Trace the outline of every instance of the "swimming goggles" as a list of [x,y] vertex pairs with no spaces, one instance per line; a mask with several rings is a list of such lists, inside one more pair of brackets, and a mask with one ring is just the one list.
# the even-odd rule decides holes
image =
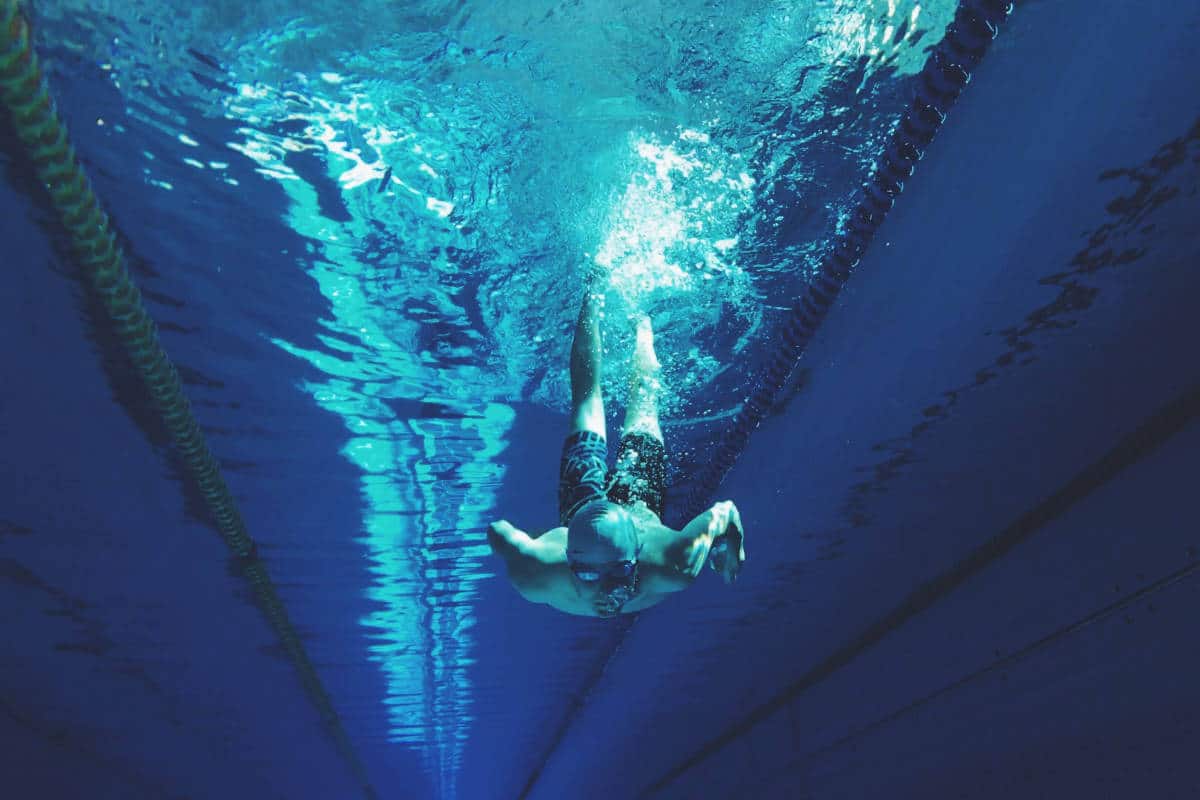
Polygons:
[[637,560],[625,560],[617,562],[610,562],[606,564],[594,565],[581,562],[569,562],[568,566],[577,579],[586,583],[594,583],[602,580],[621,581],[627,580],[635,574],[638,564]]

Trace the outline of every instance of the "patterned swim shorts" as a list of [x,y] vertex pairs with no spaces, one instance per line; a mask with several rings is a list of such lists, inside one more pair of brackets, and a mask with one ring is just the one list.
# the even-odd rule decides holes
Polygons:
[[591,431],[577,431],[567,437],[563,445],[558,493],[560,524],[566,526],[579,508],[592,500],[606,497],[614,503],[630,505],[640,500],[652,511],[662,517],[665,500],[665,448],[659,440],[645,433],[628,433],[620,438],[615,467],[607,469],[607,444],[605,438]]

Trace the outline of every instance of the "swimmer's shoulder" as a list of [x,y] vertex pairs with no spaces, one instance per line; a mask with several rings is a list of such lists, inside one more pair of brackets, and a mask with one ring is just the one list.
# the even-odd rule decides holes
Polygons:
[[529,595],[540,595],[566,573],[566,529],[560,527],[532,536],[505,521],[499,521],[489,526],[488,537],[492,548],[504,560],[510,580],[520,593],[530,599],[535,599]]
[[[639,561],[642,565],[642,587],[647,600],[646,607],[661,601],[661,595],[677,592],[690,586],[694,577],[680,570],[677,555],[682,533],[664,525],[656,514],[639,501],[628,507],[637,525],[642,545]],[[640,609],[630,607],[631,611]]]
[[518,580],[510,573],[514,586],[525,599],[537,603],[548,605],[564,613],[583,616],[598,616],[591,603],[581,595],[572,580],[566,558],[567,530],[564,526],[547,531],[532,539],[529,553],[530,565]]
[[550,563],[566,562],[567,527],[559,526],[534,535],[532,539],[539,551],[539,557],[543,562]]

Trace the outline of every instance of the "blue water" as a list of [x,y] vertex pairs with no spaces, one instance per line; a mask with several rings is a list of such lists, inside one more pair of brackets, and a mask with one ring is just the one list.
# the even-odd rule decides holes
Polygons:
[[[135,257],[167,350],[183,366],[200,417],[236,484],[288,480],[288,465],[337,473],[351,507],[339,509],[337,529],[307,532],[251,526],[284,580],[359,596],[366,610],[325,624],[358,629],[339,659],[370,662],[380,681],[370,734],[417,753],[442,794],[452,796],[464,744],[487,717],[475,674],[478,584],[496,574],[484,540],[484,525],[502,512],[533,529],[553,524],[553,473],[538,474],[543,502],[528,508],[497,509],[503,482],[524,480],[513,442],[519,415],[566,411],[566,354],[585,274],[598,269],[610,289],[604,327],[610,416],[619,414],[636,310],[655,320],[668,393],[663,406],[676,495],[683,494],[697,455],[740,405],[766,342],[840,222],[930,44],[938,40],[954,3],[856,2],[816,3],[559,4],[333,3],[214,3],[181,10],[164,3],[43,3],[35,9],[39,48],[78,147]],[[290,459],[291,442],[305,433],[246,401],[267,391],[325,411],[326,449]],[[335,587],[313,555],[326,546],[357,550],[361,568]],[[332,498],[308,497],[308,514],[325,515]],[[540,446],[556,452],[555,434],[539,432]]]
[[[787,312],[828,247],[956,6],[951,0],[828,0],[809,2],[387,2],[381,0],[179,4],[47,0],[32,9],[39,55],[81,158],[126,244],[134,274],[255,539],[370,779],[383,797],[515,797],[613,655],[613,623],[560,618],[519,604],[485,542],[486,523],[504,516],[533,531],[553,525],[556,458],[565,426],[569,340],[586,275],[599,274],[609,298],[603,326],[610,429],[620,420],[635,313],[653,318],[665,374],[664,431],[671,454],[670,497],[681,497],[760,372]],[[9,138],[2,157],[7,234],[30,236],[9,303],[44,321],[22,331],[50,360],[13,348],[11,358],[66,396],[95,398],[95,418],[63,404],[55,425],[14,426],[6,434],[27,475],[54,475],[67,500],[58,510],[44,480],[0,518],[5,574],[37,597],[10,617],[30,646],[91,655],[57,663],[53,693],[31,678],[39,659],[6,653],[5,706],[15,728],[63,741],[98,796],[194,796],[351,797],[356,785],[301,692],[166,445],[167,439],[83,291]],[[11,397],[4,419],[28,418],[43,400]],[[21,521],[33,517],[61,538],[35,541]],[[524,647],[556,647],[545,672]],[[59,627],[24,622],[50,615]]]

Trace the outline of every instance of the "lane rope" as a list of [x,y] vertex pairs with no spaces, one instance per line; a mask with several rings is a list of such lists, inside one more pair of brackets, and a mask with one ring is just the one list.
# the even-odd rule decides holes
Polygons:
[[10,113],[14,128],[49,197],[93,292],[100,299],[119,338],[137,370],[218,527],[221,536],[253,590],[258,605],[297,672],[304,689],[341,754],[368,797],[376,797],[365,770],[277,592],[185,396],[179,374],[162,347],[158,333],[127,270],[125,257],[106,215],[81,166],[54,103],[31,42],[30,28],[16,0],[0,0],[0,100]]
[[875,234],[935,136],[1014,7],[1010,0],[960,0],[953,20],[919,74],[914,99],[895,128],[883,153],[879,156],[843,231],[836,235],[813,280],[792,307],[780,336],[781,340],[762,375],[725,432],[687,496],[682,511],[682,520],[689,520],[707,508],[722,481],[744,449],[750,435],[776,403],[778,396],[820,325],[869,246]]

